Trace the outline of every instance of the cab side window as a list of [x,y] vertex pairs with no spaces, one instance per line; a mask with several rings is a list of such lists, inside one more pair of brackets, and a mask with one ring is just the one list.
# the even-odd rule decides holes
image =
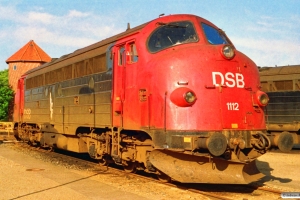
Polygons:
[[135,43],[133,42],[134,43],[130,43],[129,46],[129,61],[130,63],[134,63],[138,61],[138,54]]
[[125,52],[124,54],[125,50],[125,46],[123,46],[119,48],[119,50],[118,55],[119,53],[118,58],[118,65],[121,66],[124,64],[125,60],[124,55],[125,57]]

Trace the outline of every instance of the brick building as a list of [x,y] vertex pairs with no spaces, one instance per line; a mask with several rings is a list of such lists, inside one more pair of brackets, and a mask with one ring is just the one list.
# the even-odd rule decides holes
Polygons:
[[31,69],[51,61],[51,57],[46,53],[32,40],[31,39],[28,43],[11,56],[6,61],[9,67],[8,71],[9,75],[9,83],[12,87],[12,88],[15,92],[17,89],[17,83],[22,74]]

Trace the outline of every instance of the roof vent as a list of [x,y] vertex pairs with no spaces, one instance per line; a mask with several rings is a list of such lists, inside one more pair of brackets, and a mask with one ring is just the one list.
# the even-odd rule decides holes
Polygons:
[[130,23],[127,23],[127,27],[126,31],[129,30],[130,30]]

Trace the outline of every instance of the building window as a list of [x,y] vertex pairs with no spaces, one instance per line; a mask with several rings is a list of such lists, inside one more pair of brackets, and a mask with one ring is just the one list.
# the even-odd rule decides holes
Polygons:
[[14,64],[13,70],[17,70],[17,66],[15,65]]

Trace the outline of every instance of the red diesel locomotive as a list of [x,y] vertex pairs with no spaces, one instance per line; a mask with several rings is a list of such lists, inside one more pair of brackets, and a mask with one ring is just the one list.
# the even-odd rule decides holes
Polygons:
[[89,153],[92,158],[98,159],[100,163],[105,164],[113,162],[123,166],[126,171],[142,170],[157,174],[160,179],[167,181],[171,179],[182,182],[205,183],[247,183],[257,179],[260,175],[255,165],[255,159],[266,152],[270,145],[270,141],[265,133],[265,124],[263,108],[268,102],[268,96],[260,90],[259,72],[254,62],[237,50],[223,31],[210,22],[198,16],[181,14],[160,17],[154,20],[84,48],[78,50],[28,72],[19,80],[14,117],[16,134],[19,138],[44,147],[58,148],[80,153]]

